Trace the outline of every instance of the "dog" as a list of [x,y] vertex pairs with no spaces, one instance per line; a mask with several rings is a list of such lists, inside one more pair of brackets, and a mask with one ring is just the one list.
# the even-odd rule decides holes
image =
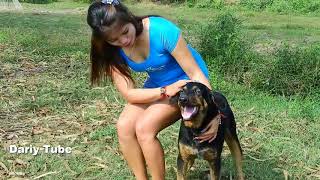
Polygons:
[[[220,92],[211,92],[209,88],[198,82],[188,82],[176,95],[170,98],[170,104],[177,104],[181,111],[182,120],[181,122],[178,140],[178,144],[179,152],[177,160],[177,179],[182,180],[186,179],[187,172],[193,165],[195,158],[201,157],[209,163],[210,171],[210,180],[217,180],[220,178],[221,160],[221,154],[223,147],[224,140],[226,140],[235,162],[238,179],[243,180],[244,176],[242,170],[242,150],[236,132],[236,125],[233,113],[225,97]],[[220,121],[220,122],[216,138],[210,143],[208,141],[200,143],[196,140],[193,139],[202,133],[202,130],[213,120]]]

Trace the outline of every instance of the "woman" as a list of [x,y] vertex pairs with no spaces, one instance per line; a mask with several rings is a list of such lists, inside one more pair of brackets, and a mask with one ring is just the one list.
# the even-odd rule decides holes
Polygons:
[[[88,10],[87,22],[92,29],[91,52],[91,80],[92,84],[99,84],[102,79],[110,78],[113,83],[127,102],[117,122],[117,130],[119,141],[121,151],[129,166],[137,179],[142,180],[147,179],[147,172],[145,163],[147,164],[153,179],[164,179],[165,175],[164,156],[163,150],[157,136],[158,132],[170,125],[180,118],[180,112],[177,106],[169,104],[169,97],[175,95],[188,81],[193,80],[199,81],[207,86],[211,89],[208,79],[208,72],[205,64],[200,55],[186,43],[182,36],[179,28],[169,21],[159,16],[149,16],[139,17],[134,15],[121,3],[117,0],[104,0],[101,2],[95,2],[91,4]],[[197,138],[200,142],[207,141],[212,141],[215,137],[218,127],[217,121],[214,121],[206,127],[207,131]],[[130,75],[130,69],[140,72],[147,72],[149,76],[142,89],[135,87],[134,81]]]

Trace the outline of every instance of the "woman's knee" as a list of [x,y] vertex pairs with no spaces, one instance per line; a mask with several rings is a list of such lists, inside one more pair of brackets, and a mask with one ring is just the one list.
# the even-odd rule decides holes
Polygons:
[[150,124],[151,123],[145,122],[148,120],[139,119],[136,124],[135,131],[137,138],[140,143],[147,142],[156,138],[158,132],[154,130]]
[[119,141],[132,138],[135,137],[135,131],[134,120],[132,120],[125,118],[119,118],[116,125]]

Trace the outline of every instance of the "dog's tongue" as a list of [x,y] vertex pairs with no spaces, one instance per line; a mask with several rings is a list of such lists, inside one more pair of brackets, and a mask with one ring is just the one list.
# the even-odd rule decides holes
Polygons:
[[196,110],[196,107],[187,106],[186,105],[183,109],[182,115],[183,119],[188,120],[190,119],[193,114]]

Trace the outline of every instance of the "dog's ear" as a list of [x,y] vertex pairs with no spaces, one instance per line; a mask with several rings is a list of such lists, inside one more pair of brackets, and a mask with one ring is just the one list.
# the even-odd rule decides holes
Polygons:
[[213,96],[209,88],[207,88],[203,90],[203,96],[207,104],[211,104],[215,101],[213,101]]
[[169,102],[169,104],[178,104],[178,100],[180,95],[180,92],[179,92],[174,95],[175,96],[170,97]]
[[223,111],[228,105],[226,98],[220,93],[215,91],[211,93],[211,96],[212,100],[219,109]]

